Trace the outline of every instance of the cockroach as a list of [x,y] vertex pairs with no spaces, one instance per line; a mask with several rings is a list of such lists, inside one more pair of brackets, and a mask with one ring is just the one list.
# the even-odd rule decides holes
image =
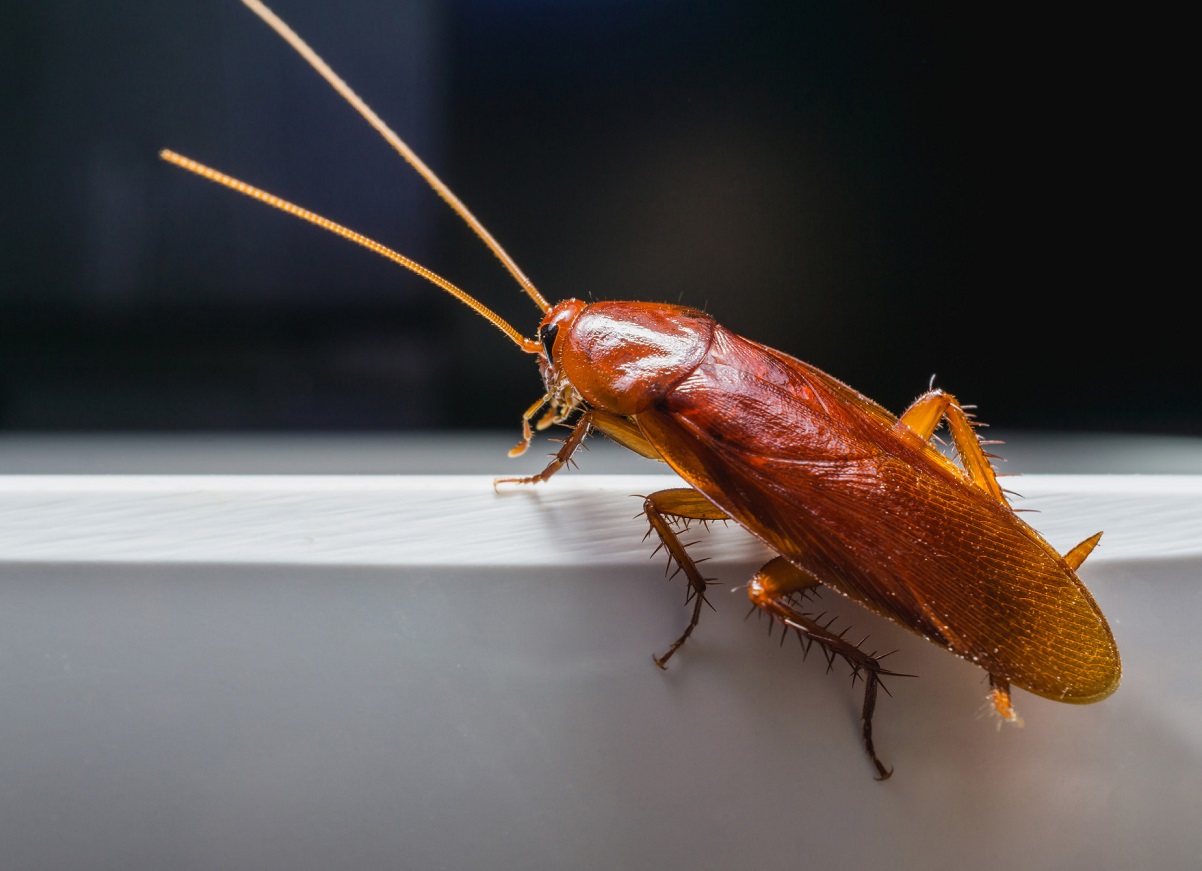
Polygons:
[[[1017,720],[1011,701],[1012,685],[1052,700],[1078,704],[1100,701],[1116,690],[1122,667],[1108,622],[1075,572],[1100,540],[1099,532],[1061,555],[1012,510],[968,411],[951,394],[932,387],[898,417],[813,365],[732,333],[701,310],[661,303],[570,299],[551,306],[478,220],[419,158],[293,31],[258,0],[243,0],[372,125],[479,236],[543,312],[536,338],[528,338],[466,292],[415,262],[345,227],[166,149],[163,159],[351,240],[415,272],[468,305],[538,361],[545,392],[522,416],[522,441],[509,453],[515,457],[528,447],[536,430],[570,424],[570,433],[543,472],[528,477],[499,479],[498,483],[543,483],[565,466],[593,429],[645,457],[668,463],[688,485],[645,496],[642,510],[661,546],[687,580],[693,608],[686,628],[654,662],[664,668],[697,627],[712,579],[703,576],[677,533],[691,521],[733,520],[776,553],[746,586],[752,605],[834,661],[841,658],[864,683],[860,736],[879,780],[892,775],[873,747],[872,719],[881,678],[896,673],[804,609],[807,595],[821,584],[978,666],[988,674],[992,706],[1004,720]],[[932,442],[940,422],[946,422],[958,464]]]

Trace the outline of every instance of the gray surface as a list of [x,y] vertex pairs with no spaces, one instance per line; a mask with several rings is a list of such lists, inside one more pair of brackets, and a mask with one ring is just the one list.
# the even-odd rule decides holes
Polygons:
[[[839,601],[832,607],[918,679],[895,679],[878,712],[879,750],[897,772],[890,782],[876,783],[856,738],[857,694],[843,673],[765,637],[763,624],[742,621],[745,600],[723,594],[669,672],[649,661],[685,622],[680,584],[665,584],[656,565],[630,572],[383,570],[0,566],[0,831],[6,868],[144,869],[527,868],[1188,868],[1202,855],[1200,756],[1202,705],[1193,646],[1202,600],[1196,565],[1163,562],[1139,567],[1102,566],[1087,577],[1115,627],[1124,656],[1125,682],[1114,698],[1078,708],[1015,694],[1026,727],[998,729],[983,709],[986,689],[980,671]],[[722,567],[723,580],[742,581],[744,571]]]
[[[481,434],[245,435],[132,435],[0,434],[0,474],[190,474],[327,474],[382,473],[386,474],[455,473],[499,475],[529,474],[540,469],[556,446],[548,437],[565,432],[541,434],[524,457],[510,460],[505,454],[521,434],[516,422],[512,430]],[[1004,439],[1005,444],[991,449],[1007,459],[998,466],[1002,473],[1033,474],[1097,473],[1202,474],[1202,439],[1186,437],[989,431],[988,437]],[[661,464],[643,459],[601,437],[594,437],[578,457],[580,474],[645,474],[668,470]]]
[[[658,562],[630,570],[251,568],[246,566],[0,565],[0,850],[9,869],[663,868],[1193,868],[1202,857],[1202,699],[1194,649],[1202,598],[1197,558],[1087,564],[1082,574],[1110,618],[1124,656],[1124,683],[1111,700],[1079,708],[1015,693],[1024,728],[999,728],[986,711],[982,672],[828,594],[830,609],[880,650],[898,649],[890,665],[920,677],[893,680],[878,710],[878,749],[897,774],[877,784],[857,740],[858,693],[841,671],[766,638],[739,594],[715,593],[716,606],[667,673],[650,663],[686,622],[681,582],[664,583]],[[506,436],[471,438],[14,438],[0,439],[0,472],[500,472],[538,467],[542,446],[522,461],[505,461]],[[1084,439],[1058,444],[1015,436],[1007,453],[1027,471],[1157,471],[1191,471],[1196,441]],[[589,471],[653,470],[599,442],[581,464]],[[743,583],[752,567],[709,563],[726,587]]]

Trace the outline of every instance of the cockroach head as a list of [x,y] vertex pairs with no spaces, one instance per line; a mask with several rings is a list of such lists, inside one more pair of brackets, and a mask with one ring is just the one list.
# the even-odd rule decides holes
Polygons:
[[582,300],[570,299],[556,304],[547,311],[539,326],[538,337],[543,349],[539,352],[540,364],[544,379],[550,389],[562,355],[562,343],[570,325],[587,305]]

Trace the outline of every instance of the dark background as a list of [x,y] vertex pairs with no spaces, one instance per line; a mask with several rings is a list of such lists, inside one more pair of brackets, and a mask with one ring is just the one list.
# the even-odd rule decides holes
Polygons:
[[[1173,208],[1190,199],[1168,167],[1177,141],[1162,95],[1178,55],[1162,44],[1174,23],[1100,17],[1105,13],[967,11],[939,4],[497,0],[275,1],[277,10],[423,155],[503,243],[547,296],[681,301],[711,311],[726,327],[815,363],[899,412],[933,376],[995,426],[1202,434],[1193,270],[1177,271],[1189,230]],[[167,146],[287,197],[402,250],[464,287],[532,335],[539,315],[495,261],[373,132],[258,20],[234,0],[211,3],[41,3],[3,11],[3,192],[0,264],[0,430],[315,430],[510,427],[541,390],[533,361],[455,301],[375,256],[158,162],[157,149]]]

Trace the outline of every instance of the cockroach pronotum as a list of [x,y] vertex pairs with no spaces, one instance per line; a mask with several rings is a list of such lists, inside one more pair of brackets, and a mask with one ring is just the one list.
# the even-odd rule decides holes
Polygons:
[[[522,454],[537,430],[568,423],[571,433],[542,473],[497,483],[543,483],[565,466],[592,429],[647,458],[668,463],[689,486],[653,492],[642,505],[651,528],[689,584],[693,613],[682,634],[654,661],[663,668],[697,627],[709,586],[677,534],[690,521],[733,520],[776,552],[746,585],[752,604],[809,645],[817,644],[831,662],[840,657],[864,683],[861,738],[880,780],[891,776],[873,748],[872,718],[881,678],[892,674],[877,657],[830,630],[805,609],[806,594],[822,584],[986,670],[993,708],[1012,722],[1011,685],[1049,699],[1080,704],[1098,701],[1116,691],[1122,669],[1108,621],[1075,573],[1100,539],[1100,532],[1060,555],[1010,507],[968,413],[951,394],[931,388],[898,417],[810,364],[733,334],[704,312],[677,305],[644,302],[567,300],[551,306],[475,217],[413,152],[288,26],[257,0],[242,0],[316,69],[404,158],[488,246],[543,312],[536,338],[529,339],[476,299],[415,262],[340,225],[173,152],[162,151],[163,159],[351,240],[411,270],[461,300],[537,359],[546,392],[522,416],[523,439],[509,454]],[[948,458],[931,441],[944,420],[960,463]]]

